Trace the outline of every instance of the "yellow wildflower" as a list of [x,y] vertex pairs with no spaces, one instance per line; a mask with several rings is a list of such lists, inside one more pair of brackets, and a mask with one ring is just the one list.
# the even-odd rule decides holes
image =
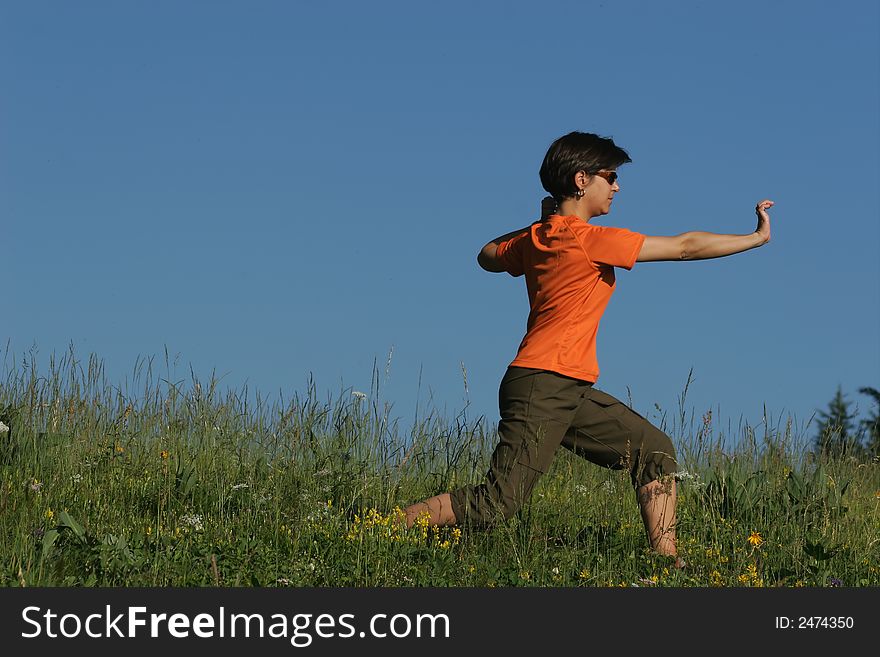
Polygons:
[[162,460],[167,460],[169,457],[169,451],[164,449],[160,451],[160,456]]
[[55,515],[54,511],[50,508],[45,512],[45,515],[46,519],[51,521],[53,519]]
[[426,510],[420,513],[417,517],[414,524],[419,530],[419,534],[422,541],[427,540],[429,530],[430,516],[430,512]]
[[747,540],[751,545],[755,547],[759,547],[763,543],[763,539],[758,531],[753,531]]

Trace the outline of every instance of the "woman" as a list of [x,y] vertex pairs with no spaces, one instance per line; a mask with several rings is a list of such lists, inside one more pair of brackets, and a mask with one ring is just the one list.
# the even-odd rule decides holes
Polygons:
[[411,505],[405,510],[408,527],[421,515],[428,514],[431,525],[484,524],[513,515],[529,497],[539,477],[548,470],[559,445],[601,466],[629,470],[650,545],[658,553],[677,557],[675,527],[676,488],[674,478],[677,468],[674,448],[668,436],[615,398],[593,387],[600,374],[595,350],[599,322],[615,288],[614,267],[630,270],[636,262],[697,260],[732,255],[766,244],[770,240],[769,199],[756,204],[758,223],[755,232],[738,236],[693,231],[674,236],[648,236],[620,228],[591,225],[591,219],[609,213],[619,187],[617,168],[632,159],[610,139],[590,133],[573,132],[557,139],[550,147],[540,169],[541,181],[557,211],[528,227],[493,239],[480,250],[477,263],[485,270],[525,277],[530,304],[526,334],[502,381],[499,393],[499,439],[484,481]]

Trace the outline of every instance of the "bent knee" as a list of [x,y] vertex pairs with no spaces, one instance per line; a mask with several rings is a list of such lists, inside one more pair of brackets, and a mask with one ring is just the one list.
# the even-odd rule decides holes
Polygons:
[[634,461],[634,466],[631,471],[632,485],[637,488],[667,476],[674,474],[678,471],[676,453],[671,439],[663,432],[656,430],[642,443]]

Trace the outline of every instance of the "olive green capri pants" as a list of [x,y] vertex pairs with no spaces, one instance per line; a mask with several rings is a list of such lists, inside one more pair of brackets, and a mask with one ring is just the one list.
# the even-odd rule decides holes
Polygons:
[[499,402],[501,420],[498,425],[499,442],[493,453],[485,481],[479,485],[460,488],[450,493],[453,512],[458,522],[465,524],[488,524],[499,517],[510,518],[529,497],[539,477],[547,472],[560,445],[596,464],[613,469],[627,469],[636,488],[677,472],[675,454],[670,437],[614,397],[594,388],[591,383],[543,370],[509,367],[500,385]]

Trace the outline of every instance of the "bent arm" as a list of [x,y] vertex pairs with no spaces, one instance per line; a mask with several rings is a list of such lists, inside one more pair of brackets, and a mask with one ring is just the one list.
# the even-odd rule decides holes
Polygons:
[[[504,267],[499,264],[496,258],[496,252],[497,248],[501,243],[530,230],[531,225],[538,222],[533,222],[533,224],[498,237],[488,243],[482,248],[477,257],[477,260],[480,267],[489,272],[498,273],[505,271]],[[557,209],[556,201],[552,197],[548,196],[542,199],[541,208],[541,221],[547,220]]]
[[477,257],[477,261],[480,267],[488,272],[499,273],[506,270],[496,259],[496,252],[498,247],[501,243],[530,230],[531,225],[526,227],[507,233],[492,240],[483,246]]
[[766,200],[757,204],[758,226],[752,234],[720,234],[697,231],[691,231],[675,236],[647,236],[637,258],[638,262],[696,260],[716,258],[735,254],[764,245],[770,240],[770,225],[767,210],[774,205],[772,201]]

